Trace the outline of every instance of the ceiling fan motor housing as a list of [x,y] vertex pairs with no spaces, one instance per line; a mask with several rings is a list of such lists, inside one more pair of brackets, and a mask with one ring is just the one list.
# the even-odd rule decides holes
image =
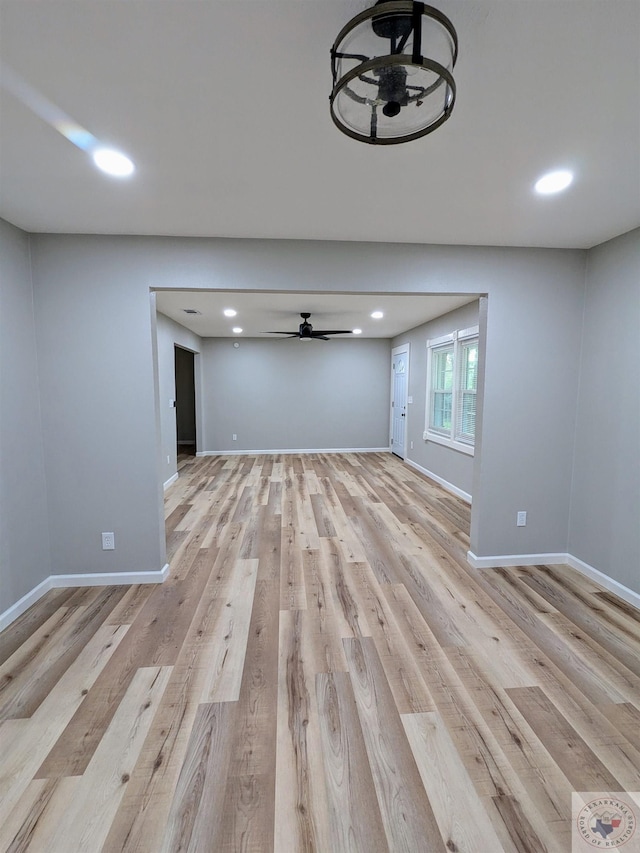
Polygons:
[[[311,339],[312,335],[313,328],[311,324],[307,321],[304,314],[300,315],[304,318],[302,323],[299,326],[299,337],[302,339]],[[307,315],[307,317],[311,315]]]

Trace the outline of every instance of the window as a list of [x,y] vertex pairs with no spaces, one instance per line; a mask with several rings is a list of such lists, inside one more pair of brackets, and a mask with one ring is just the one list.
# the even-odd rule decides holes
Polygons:
[[424,439],[447,445],[472,455],[474,451],[475,435],[478,362],[478,326],[447,335],[427,342],[428,359],[427,366],[427,407]]

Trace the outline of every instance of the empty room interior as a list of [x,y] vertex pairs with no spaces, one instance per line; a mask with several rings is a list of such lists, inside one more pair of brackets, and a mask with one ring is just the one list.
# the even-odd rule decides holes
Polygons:
[[205,853],[379,853],[573,853],[607,846],[640,851],[640,391],[637,348],[640,323],[640,5],[634,0],[438,0],[437,9],[407,0],[312,3],[296,0],[0,1],[0,851],[46,853],[201,851]]

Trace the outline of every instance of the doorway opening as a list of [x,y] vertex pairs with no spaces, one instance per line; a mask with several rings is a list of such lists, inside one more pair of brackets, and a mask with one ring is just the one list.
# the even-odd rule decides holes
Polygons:
[[177,456],[178,465],[186,458],[195,456],[197,447],[196,422],[195,364],[195,354],[191,351],[178,346],[174,344],[175,370],[175,397]]

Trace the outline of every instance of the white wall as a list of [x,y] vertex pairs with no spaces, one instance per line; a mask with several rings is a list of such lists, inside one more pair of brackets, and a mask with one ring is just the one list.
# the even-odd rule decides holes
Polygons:
[[[473,498],[482,500],[477,512],[472,513],[472,539],[480,549],[475,555],[566,553],[576,412],[575,404],[583,307],[585,253],[565,254],[563,265],[550,266],[550,258],[543,250],[537,257],[537,269],[515,271],[509,280],[488,289],[486,326],[484,391],[479,451],[474,469]],[[516,512],[527,511],[527,527],[516,527]],[[572,276],[567,266],[573,262]]]
[[[135,241],[31,235],[41,402],[51,541],[51,569],[54,574],[157,572],[164,566],[165,551],[161,485],[156,463],[159,440],[155,410],[152,332],[148,271]],[[101,531],[115,532],[115,551],[101,550]]]
[[29,238],[27,234],[0,219],[0,614],[50,575],[49,539],[39,395]]
[[[287,241],[33,235],[39,350],[43,366],[42,394],[54,563],[73,571],[127,570],[131,565],[158,569],[161,526],[161,494],[156,463],[155,414],[149,288],[304,291],[403,292],[488,294],[488,310],[482,452],[474,467],[472,530],[472,551],[479,556],[566,551],[576,399],[567,390],[576,388],[583,303],[585,253],[580,251]],[[119,528],[122,548],[106,557],[94,544],[101,530]],[[79,464],[71,470],[58,454],[67,437],[77,448]],[[522,508],[530,512],[527,528],[516,528],[514,513]]]
[[240,341],[223,338],[203,340],[202,377],[204,420],[203,450],[220,452],[258,450],[385,448],[389,446],[389,401],[390,345],[388,340],[367,339],[319,341],[244,339]]
[[575,556],[640,594],[640,362],[638,356],[640,321],[640,228],[589,251],[586,281],[586,294],[577,416],[574,469],[569,536],[569,551]]
[[[486,327],[486,370],[481,451],[474,463],[471,549],[480,556],[570,551],[637,589],[637,515],[618,524],[617,513],[632,512],[636,493],[637,401],[630,397],[616,422],[634,424],[620,448],[607,442],[600,456],[601,435],[582,434],[603,384],[600,380],[588,391],[604,330],[619,338],[620,327],[634,347],[637,333],[637,233],[590,252],[584,352],[580,357],[587,252],[577,251],[281,241],[30,235],[52,560],[48,565],[42,455],[38,449],[36,368],[29,312],[28,239],[16,229],[2,225],[2,456],[2,606],[10,604],[49,573],[156,571],[164,564],[161,476],[157,464],[161,440],[155,390],[160,387],[153,355],[155,343],[149,293],[153,288],[232,289],[488,294],[479,324]],[[25,354],[20,403],[12,415],[4,410],[14,382],[5,371],[7,351]],[[116,530],[116,552],[101,552],[99,538],[101,530]],[[527,528],[515,527],[515,512],[521,508],[530,512]],[[612,530],[608,545],[596,541],[594,518],[602,530]],[[605,484],[604,496],[591,503],[591,495]],[[577,389],[580,362],[583,376],[578,403]],[[619,307],[607,305],[607,291]],[[5,515],[8,497],[16,503]]]
[[160,455],[160,475],[163,483],[168,481],[177,472],[177,458],[176,409],[171,407],[169,401],[176,398],[174,350],[176,344],[197,353],[201,353],[202,341],[197,335],[158,311],[156,327],[158,379],[158,399],[160,419],[161,446]]
[[394,347],[406,343],[410,344],[409,382],[408,393],[414,401],[407,406],[407,460],[411,461],[467,494],[472,494],[474,457],[453,449],[422,439],[426,420],[427,340],[478,325],[479,321],[479,307],[476,301],[397,336],[392,342]]

